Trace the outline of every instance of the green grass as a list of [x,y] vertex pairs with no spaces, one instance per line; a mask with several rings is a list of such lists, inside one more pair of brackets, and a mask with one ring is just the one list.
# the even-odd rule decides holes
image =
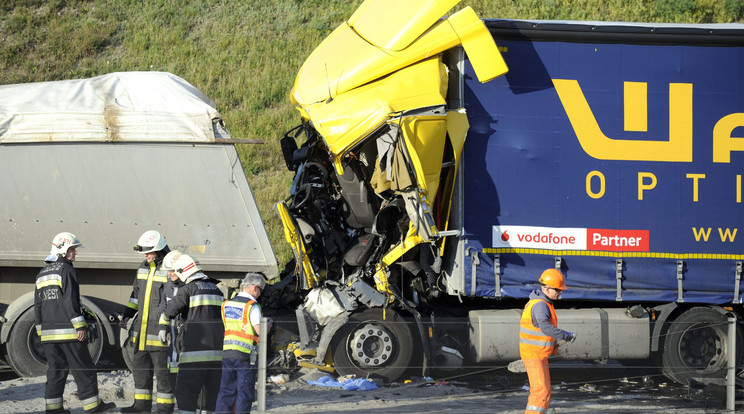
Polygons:
[[[288,99],[295,75],[307,56],[328,33],[353,13],[361,1],[333,0],[87,0],[5,0],[0,3],[0,84],[44,81],[88,77],[116,71],[168,71],[182,77],[207,94],[217,105],[232,135],[239,139],[262,139],[263,145],[239,145],[238,149],[271,239],[281,263],[289,259],[291,254],[285,242],[279,221],[272,208],[275,203],[285,198],[292,178],[281,158],[279,143],[281,135],[299,122],[299,116]],[[469,5],[483,18],[550,19],[702,23],[719,22],[741,22],[744,17],[744,1],[736,0],[464,0],[456,9]]]

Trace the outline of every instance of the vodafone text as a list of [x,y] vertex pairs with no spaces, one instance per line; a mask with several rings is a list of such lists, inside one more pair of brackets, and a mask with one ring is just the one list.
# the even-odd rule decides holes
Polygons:
[[493,226],[493,247],[527,248],[557,250],[588,250],[611,251],[634,251],[645,252],[649,251],[649,242],[650,238],[648,230],[589,229],[585,228],[558,228],[527,226]]

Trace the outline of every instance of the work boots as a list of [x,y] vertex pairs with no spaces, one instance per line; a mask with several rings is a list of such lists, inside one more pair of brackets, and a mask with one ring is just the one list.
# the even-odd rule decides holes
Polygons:
[[174,404],[164,404],[158,403],[155,412],[157,414],[172,414],[174,411]]
[[112,409],[116,408],[116,405],[113,403],[108,403],[101,401],[98,406],[90,410],[85,410],[85,413],[103,413],[107,412]]
[[129,407],[125,407],[121,409],[121,413],[150,413],[152,408],[152,402],[143,400],[136,400],[133,405]]

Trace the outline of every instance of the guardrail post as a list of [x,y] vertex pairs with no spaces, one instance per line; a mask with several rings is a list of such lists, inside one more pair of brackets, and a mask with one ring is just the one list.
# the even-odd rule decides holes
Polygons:
[[736,391],[735,386],[736,376],[735,378],[736,355],[736,317],[728,317],[728,340],[727,389],[727,410],[731,412],[735,412],[735,397]]
[[267,368],[266,363],[268,346],[267,341],[262,339],[268,338],[268,321],[266,317],[262,317],[260,321],[260,330],[261,334],[259,338],[258,349],[259,354],[258,358],[257,391],[257,398],[258,412],[264,412],[266,408],[266,392]]

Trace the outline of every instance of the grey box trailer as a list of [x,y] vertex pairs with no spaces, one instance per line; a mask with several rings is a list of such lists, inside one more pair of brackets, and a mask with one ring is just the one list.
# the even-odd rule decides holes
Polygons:
[[104,348],[116,347],[118,331],[111,323],[128,300],[137,267],[143,257],[131,248],[143,232],[154,228],[165,236],[170,248],[194,255],[208,275],[232,284],[247,271],[258,271],[273,279],[278,275],[277,261],[232,139],[212,101],[182,78],[165,72],[121,72],[85,79],[0,86],[0,210],[0,314],[4,315],[0,335],[4,360],[22,377],[43,374],[46,364],[33,328],[33,294],[35,277],[48,253],[52,237],[61,231],[72,231],[84,244],[75,262],[81,286],[82,302],[94,315],[101,334],[90,347],[94,359],[104,359]]

